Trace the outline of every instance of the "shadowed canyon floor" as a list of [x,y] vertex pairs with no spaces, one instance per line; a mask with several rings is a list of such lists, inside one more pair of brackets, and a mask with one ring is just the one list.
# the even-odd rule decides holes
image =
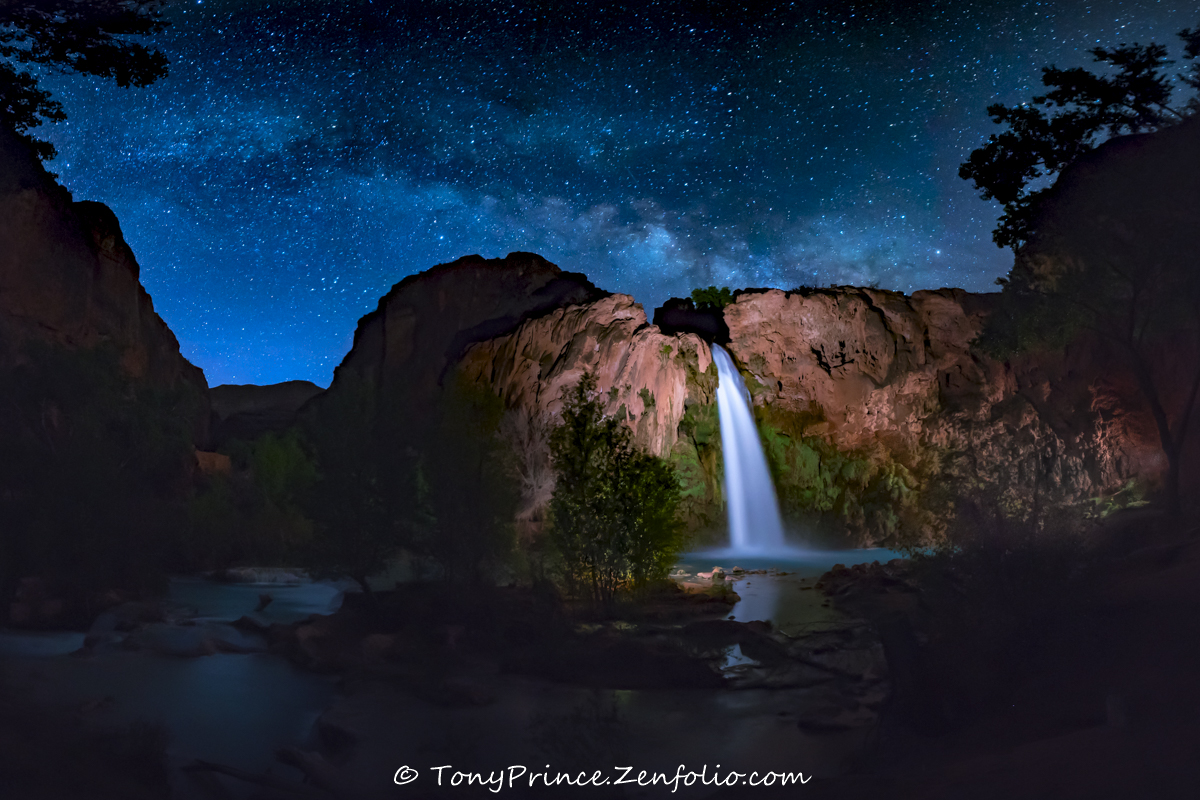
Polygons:
[[[381,598],[381,608],[369,612],[355,599],[334,616],[308,616],[312,601],[289,601],[287,587],[233,586],[216,610],[228,620],[251,609],[258,593],[275,591],[281,605],[274,613],[251,613],[234,628],[214,621],[179,626],[225,642],[259,641],[261,653],[232,654],[229,644],[162,656],[171,645],[152,625],[134,626],[84,657],[5,658],[6,684],[21,691],[21,703],[8,702],[0,729],[10,744],[0,762],[4,775],[39,779],[15,784],[15,797],[48,797],[69,784],[44,781],[58,759],[84,749],[100,753],[93,775],[118,797],[165,797],[152,734],[129,727],[131,709],[171,695],[145,682],[144,664],[153,659],[179,674],[227,676],[244,682],[236,687],[194,677],[175,686],[197,695],[162,712],[203,717],[215,705],[242,706],[241,730],[212,728],[208,750],[185,725],[165,747],[175,797],[395,797],[389,776],[406,763],[423,771],[442,763],[483,772],[515,764],[594,770],[625,763],[672,772],[678,764],[801,772],[814,777],[802,790],[811,797],[1034,798],[1181,797],[1198,774],[1200,692],[1194,679],[1200,666],[1200,543],[1192,531],[1150,517],[1129,522],[1069,602],[1057,609],[1002,702],[971,714],[960,713],[964,697],[934,685],[912,694],[922,673],[897,661],[887,621],[905,615],[929,660],[938,648],[939,597],[916,590],[904,562],[821,572],[827,563],[787,573],[702,555],[683,562],[679,579],[702,587],[700,573],[722,565],[742,599],[738,606],[701,596],[652,604],[624,622],[570,620],[529,594],[498,590],[484,603],[469,603],[430,586],[414,586]],[[73,677],[75,695],[58,695],[53,687],[69,671],[123,671],[127,681],[98,694],[102,684]],[[263,727],[272,699],[294,709],[292,723]],[[691,787],[690,796],[746,797],[746,788]],[[427,784],[417,796],[483,796],[481,787],[454,791]],[[125,739],[109,735],[107,752],[85,742],[118,723]],[[757,615],[769,608],[780,625],[724,620]],[[20,757],[39,736],[51,743],[36,759]],[[186,582],[176,591],[199,600],[200,585]],[[760,787],[754,797],[798,792]],[[195,769],[199,759],[231,770]],[[239,760],[236,749],[259,754]]]

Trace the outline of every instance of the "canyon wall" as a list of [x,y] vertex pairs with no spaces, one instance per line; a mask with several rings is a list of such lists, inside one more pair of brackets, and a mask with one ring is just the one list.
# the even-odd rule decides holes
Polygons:
[[[824,522],[859,543],[933,541],[957,518],[985,524],[997,514],[1026,519],[1064,508],[1099,514],[1141,498],[1161,485],[1167,465],[1135,363],[1104,331],[1079,327],[1064,345],[1042,340],[992,358],[974,342],[989,320],[1015,319],[1000,294],[973,294],[955,289],[902,293],[851,287],[740,291],[715,317],[676,300],[655,315],[664,327],[648,324],[644,310],[627,295],[609,295],[527,253],[500,261],[472,257],[407,278],[365,320],[329,394],[354,381],[400,398],[407,409],[430,409],[452,375],[553,426],[566,390],[586,371],[594,371],[608,412],[628,423],[640,445],[676,464],[694,528],[719,527],[722,514],[720,445],[710,340],[726,342],[753,396],[760,429],[785,512],[795,521]],[[1129,269],[1163,268],[1183,275],[1200,250],[1200,121],[1192,120],[1159,133],[1112,140],[1065,171],[1043,205],[1035,236],[1018,256],[1016,269],[1071,270],[1090,258],[1120,258]],[[1200,311],[1184,309],[1150,327],[1146,363],[1162,388],[1171,424],[1178,424],[1199,356]],[[1185,454],[1185,491],[1196,489],[1199,458],[1194,443]]]
[[352,348],[336,370],[329,391],[314,403],[318,410],[353,395],[367,394],[390,401],[393,413],[412,414],[418,418],[430,416],[448,370],[473,343],[509,333],[527,319],[565,305],[590,302],[606,295],[580,274],[564,272],[535,254],[513,253],[502,259],[485,259],[474,254],[405,278],[380,299],[377,309],[359,320]]
[[[99,202],[78,202],[47,173],[20,138],[0,126],[0,367],[11,367],[23,362],[30,343],[87,351],[103,346],[115,353],[122,369],[128,377],[162,387],[188,386],[198,398],[206,398],[207,386],[202,372],[181,356],[176,338],[154,309],[151,298],[139,282],[139,267],[112,211]],[[207,419],[207,409],[198,415],[197,426],[201,431]]]
[[[1118,433],[1111,410],[1130,403],[1096,383],[1105,358],[1094,343],[1005,363],[987,358],[971,346],[996,297],[953,290],[918,292],[911,296],[871,289],[840,287],[791,293],[775,290],[741,292],[724,311],[730,350],[750,390],[785,513],[795,518],[823,517],[861,543],[937,538],[953,510],[955,496],[974,491],[1016,513],[1026,513],[1036,504],[1075,503],[1112,496],[1135,477],[1153,482],[1162,466],[1150,428],[1124,420]],[[585,370],[593,370],[608,413],[626,421],[643,447],[675,462],[695,525],[718,525],[722,512],[720,446],[715,403],[716,377],[708,344],[695,334],[665,334],[647,322],[643,310],[627,296],[614,295],[592,303],[568,306],[522,323],[514,332],[470,346],[458,366],[468,380],[553,423],[565,392]]]
[[0,604],[0,620],[26,625],[61,625],[88,618],[100,604],[113,602],[114,592],[153,591],[163,568],[164,543],[183,528],[182,511],[205,457],[195,450],[208,444],[209,405],[205,375],[181,355],[177,340],[157,313],[139,278],[139,267],[112,211],[100,203],[78,202],[48,174],[21,139],[0,125],[0,410]]
[[[1155,484],[1164,469],[1153,428],[1103,342],[1081,341],[1066,348],[997,362],[971,344],[999,297],[948,289],[903,294],[867,288],[833,287],[827,289],[742,291],[723,312],[731,352],[748,385],[785,514],[795,523],[824,524],[858,544],[937,540],[966,499],[1024,517],[1040,508],[1121,503]],[[413,431],[414,442],[450,383],[482,390],[548,427],[555,424],[566,393],[586,371],[594,372],[606,412],[627,423],[641,447],[673,461],[684,489],[686,510],[693,528],[719,530],[724,515],[715,371],[709,343],[695,333],[663,333],[630,296],[605,293],[535,257],[522,255],[489,262],[474,257],[405,279],[360,326],[356,346],[319,402],[344,415],[353,385],[381,398],[368,406]]]

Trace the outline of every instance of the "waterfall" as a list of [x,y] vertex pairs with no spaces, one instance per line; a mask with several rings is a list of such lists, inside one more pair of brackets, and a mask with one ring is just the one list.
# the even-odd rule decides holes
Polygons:
[[713,344],[712,351],[720,379],[717,393],[725,476],[725,489],[732,549],[748,552],[782,550],[786,547],[777,499],[751,409],[749,393],[730,355],[718,345]]

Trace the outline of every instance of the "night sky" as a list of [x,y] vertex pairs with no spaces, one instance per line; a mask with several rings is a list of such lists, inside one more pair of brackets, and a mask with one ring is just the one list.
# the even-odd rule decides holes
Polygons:
[[957,174],[958,164],[995,129],[984,113],[988,103],[1025,101],[1038,89],[1042,65],[1089,65],[1088,47],[1155,40],[1179,54],[1175,32],[1200,23],[1194,2],[796,2],[753,13],[702,0],[611,2],[448,0],[175,0],[165,14],[174,25],[155,40],[172,61],[170,76],[146,89],[121,89],[97,79],[49,76],[70,118],[42,132],[61,152],[49,166],[78,199],[102,200],[117,212],[158,310],[212,385],[306,379],[325,385],[350,346],[356,322],[401,277],[473,252],[492,257],[531,250],[605,288],[634,295],[648,310],[697,286],[875,285],[907,292],[950,285],[987,292],[1012,261],[990,241],[998,206],[983,202]]

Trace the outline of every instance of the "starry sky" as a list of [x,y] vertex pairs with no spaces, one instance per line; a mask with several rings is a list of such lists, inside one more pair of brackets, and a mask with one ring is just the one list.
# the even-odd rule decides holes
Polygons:
[[994,130],[985,106],[1027,100],[1040,86],[1040,67],[1090,65],[1089,47],[1158,40],[1179,53],[1176,31],[1200,23],[1196,5],[1148,0],[1081,2],[830,1],[737,3],[691,0],[174,0],[164,11],[172,26],[153,40],[172,61],[170,75],[147,89],[126,89],[80,76],[46,76],[70,118],[40,131],[61,153],[49,166],[78,199],[102,200],[116,211],[156,307],[211,385],[307,379],[325,386],[350,346],[356,322],[401,277],[465,255],[533,251],[609,290],[633,294],[650,312],[664,300],[710,284],[740,287],[858,284],[906,291],[953,285],[984,292],[1011,267],[1011,255],[990,241],[999,207],[979,199],[957,167]]

